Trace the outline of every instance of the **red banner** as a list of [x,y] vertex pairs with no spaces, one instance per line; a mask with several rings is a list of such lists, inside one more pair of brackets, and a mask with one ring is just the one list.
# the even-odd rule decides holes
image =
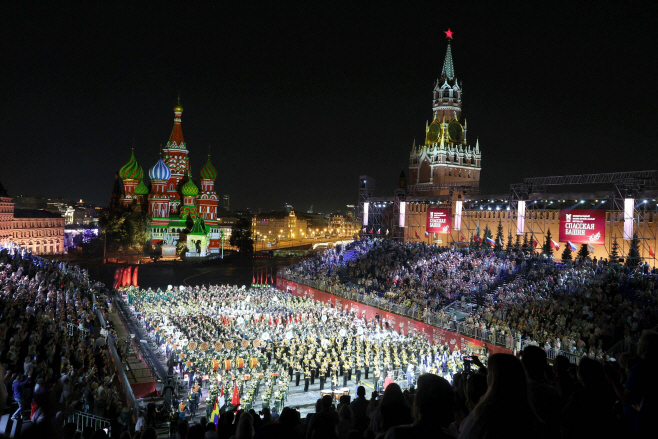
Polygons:
[[428,208],[427,213],[426,231],[430,233],[434,233],[446,235],[451,233],[451,208]]
[[560,215],[559,242],[565,242],[569,241],[576,244],[604,245],[605,239],[605,231],[606,211],[603,209],[569,209],[560,211]]
[[367,320],[375,320],[377,315],[383,323],[387,323],[400,334],[423,334],[430,343],[449,344],[452,349],[464,350],[466,347],[476,351],[482,349],[486,346],[490,354],[495,353],[512,353],[511,350],[465,336],[415,320],[392,313],[387,312],[371,306],[339,297],[335,295],[280,278],[276,279],[276,288],[281,291],[288,291],[292,294],[299,297],[308,297],[329,304],[333,307],[342,309],[347,312],[351,311],[359,314]]

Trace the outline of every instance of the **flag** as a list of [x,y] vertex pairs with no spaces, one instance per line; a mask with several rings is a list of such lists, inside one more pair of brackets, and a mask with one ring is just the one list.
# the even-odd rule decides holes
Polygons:
[[414,231],[415,235],[416,238],[419,239],[420,239],[420,237],[417,232],[418,231]]
[[571,251],[577,251],[577,246],[569,241],[568,240],[567,244]]
[[216,427],[218,426],[220,414],[219,397],[217,397],[213,405],[213,408],[209,422],[210,422],[214,423]]
[[138,266],[134,268],[134,269],[132,277],[132,286],[137,287],[138,287],[138,268],[139,268]]
[[463,232],[460,237],[460,241],[465,241],[466,239],[464,235],[463,236]]
[[425,231],[425,237],[429,237],[429,232]]
[[587,245],[587,249],[589,253],[593,253],[595,250],[594,246],[588,243]]
[[231,403],[236,409],[240,404],[240,400],[239,393],[236,380],[235,382],[234,380],[234,387]]
[[389,233],[389,229],[386,230],[386,234],[388,237]]
[[372,234],[374,229],[372,227],[369,232],[371,234]]
[[474,241],[478,243],[482,243],[482,239],[477,235],[474,235],[473,240],[474,238]]
[[533,235],[532,242],[533,248],[536,248],[537,247],[539,243],[536,238],[535,239]]
[[221,410],[222,408],[225,404],[225,399],[223,386],[222,384],[220,395],[218,401],[218,410]]
[[495,241],[492,239],[488,237],[486,238],[485,239],[487,244],[491,245],[495,245]]
[[380,233],[381,235],[381,229],[380,227],[377,231],[378,236]]
[[560,247],[559,243],[558,243],[551,239],[551,245],[555,250],[559,250],[560,248]]
[[649,246],[649,255],[654,258],[655,258],[655,253],[651,246]]
[[498,238],[498,243],[501,247],[502,246],[504,245],[502,239],[503,238]]
[[365,235],[366,231],[366,228],[364,227],[362,231],[362,233],[364,233]]

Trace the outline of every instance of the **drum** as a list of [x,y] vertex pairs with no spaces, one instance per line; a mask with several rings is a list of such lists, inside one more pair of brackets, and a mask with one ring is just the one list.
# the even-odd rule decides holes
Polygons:
[[343,391],[342,395],[349,396],[350,392],[350,389],[348,388],[344,388],[342,389]]

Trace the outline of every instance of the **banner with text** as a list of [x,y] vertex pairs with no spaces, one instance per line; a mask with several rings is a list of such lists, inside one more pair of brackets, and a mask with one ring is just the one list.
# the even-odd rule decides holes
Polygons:
[[576,244],[604,245],[605,239],[605,231],[606,211],[603,209],[572,209],[568,210],[560,210],[559,242],[565,242],[569,241]]
[[451,234],[451,208],[428,208],[427,213],[426,231],[429,233],[446,234]]

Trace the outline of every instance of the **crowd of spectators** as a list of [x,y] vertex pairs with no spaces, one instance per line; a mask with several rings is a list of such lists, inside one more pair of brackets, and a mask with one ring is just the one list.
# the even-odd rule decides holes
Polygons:
[[316,258],[304,260],[285,271],[300,278],[323,283],[328,286],[341,285],[362,294],[386,298],[392,303],[436,311],[465,295],[477,293],[486,293],[493,288],[499,276],[515,271],[516,259],[494,254],[489,251],[457,252],[447,248],[420,242],[412,243],[393,240],[367,239],[356,243],[346,252],[341,252],[332,247]]
[[[395,383],[389,383],[382,395],[375,392],[368,396],[363,386],[359,387],[355,400],[343,395],[338,403],[329,395],[317,400],[315,411],[302,419],[298,410],[287,406],[276,417],[266,409],[261,413],[251,410],[228,411],[220,416],[217,425],[202,418],[198,424],[183,421],[170,437],[178,439],[346,439],[485,438],[561,438],[594,437],[599,439],[614,438],[654,438],[658,422],[657,412],[658,384],[658,331],[645,331],[639,341],[637,356],[627,358],[623,361],[605,363],[584,357],[577,367],[561,355],[550,365],[544,350],[534,346],[525,347],[520,358],[509,354],[490,355],[487,369],[482,367],[476,372],[456,374],[452,384],[443,378],[429,373],[420,376],[416,388],[403,390]],[[147,428],[132,435],[125,433],[120,439],[153,439],[157,437],[155,429]]]
[[115,431],[121,431],[122,424],[129,424],[129,413],[124,409],[121,397],[116,388],[112,364],[106,349],[106,337],[112,335],[101,328],[95,315],[92,294],[94,285],[90,285],[86,272],[78,267],[37,257],[21,248],[0,249],[0,393],[0,406],[4,412],[10,413],[14,422],[22,422],[24,435],[36,435],[40,432],[49,432],[51,437],[74,435],[74,412],[81,412],[112,420]]
[[[427,321],[455,331],[482,337],[500,345],[519,350],[531,343],[558,352],[604,359],[606,350],[621,340],[627,347],[637,340],[642,329],[651,327],[658,322],[658,274],[646,264],[633,268],[605,260],[579,259],[573,262],[557,263],[550,258],[519,252],[476,251],[389,240],[366,239],[345,250],[330,249],[315,258],[305,260],[284,270],[284,274],[303,282],[310,281],[328,288],[338,288],[350,295],[366,299],[377,297],[387,303],[402,305],[413,315],[420,315]],[[465,319],[457,321],[456,314],[445,307],[456,300],[469,300],[478,304]]]

